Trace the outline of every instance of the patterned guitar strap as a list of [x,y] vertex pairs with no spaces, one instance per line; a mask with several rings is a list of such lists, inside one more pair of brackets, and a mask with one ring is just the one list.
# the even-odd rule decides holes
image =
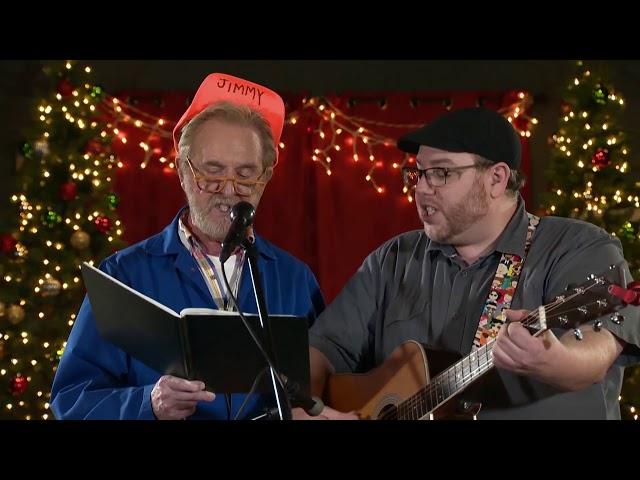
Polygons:
[[473,350],[485,345],[490,339],[496,337],[501,326],[506,320],[505,310],[509,309],[518,284],[519,277],[525,260],[531,246],[533,235],[539,223],[540,218],[527,212],[529,223],[525,242],[524,257],[512,254],[503,253],[499,263],[481,315],[478,328],[476,332],[473,344]]

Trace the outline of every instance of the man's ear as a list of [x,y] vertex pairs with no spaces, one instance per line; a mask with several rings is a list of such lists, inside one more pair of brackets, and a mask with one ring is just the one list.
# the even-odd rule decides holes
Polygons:
[[491,169],[490,183],[492,196],[495,198],[501,195],[505,191],[511,174],[510,169],[507,164],[501,162],[494,165]]
[[181,165],[182,161],[180,157],[176,156],[174,162],[175,160],[175,165],[177,173],[179,178],[180,184],[184,191],[184,182],[182,170]]
[[264,178],[266,183],[268,183],[272,177],[273,173],[273,166],[269,166],[265,171],[263,175]]

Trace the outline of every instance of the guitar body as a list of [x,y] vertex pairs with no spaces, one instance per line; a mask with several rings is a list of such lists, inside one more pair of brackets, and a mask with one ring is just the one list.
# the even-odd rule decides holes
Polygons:
[[[364,374],[334,374],[328,379],[324,402],[338,411],[356,411],[362,419],[376,420],[386,413],[392,413],[396,406],[427,386],[432,376],[436,375],[455,362],[460,356],[447,352],[432,350],[425,350],[419,342],[409,341],[397,347],[383,364]],[[480,408],[480,404],[461,401],[458,394],[447,401],[423,419],[474,419]],[[418,419],[410,416],[405,419]]]

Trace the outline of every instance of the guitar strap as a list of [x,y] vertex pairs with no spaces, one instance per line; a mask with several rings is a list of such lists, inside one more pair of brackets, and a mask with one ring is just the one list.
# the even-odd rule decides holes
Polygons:
[[489,339],[497,336],[500,326],[506,321],[505,310],[509,309],[518,284],[519,277],[525,260],[531,246],[533,235],[539,223],[540,218],[528,212],[529,222],[525,243],[524,258],[514,254],[503,253],[499,263],[493,280],[480,318],[479,325],[474,338],[472,351],[488,343]]

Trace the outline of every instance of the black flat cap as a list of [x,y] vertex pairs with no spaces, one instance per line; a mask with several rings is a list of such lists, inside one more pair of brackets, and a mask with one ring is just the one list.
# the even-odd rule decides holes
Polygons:
[[403,136],[398,140],[397,145],[400,150],[408,153],[417,154],[421,145],[453,152],[464,152],[477,154],[495,163],[503,162],[513,169],[517,169],[520,164],[521,156],[521,145],[519,135],[509,121],[496,111],[484,108],[468,108],[447,113],[421,128]]

